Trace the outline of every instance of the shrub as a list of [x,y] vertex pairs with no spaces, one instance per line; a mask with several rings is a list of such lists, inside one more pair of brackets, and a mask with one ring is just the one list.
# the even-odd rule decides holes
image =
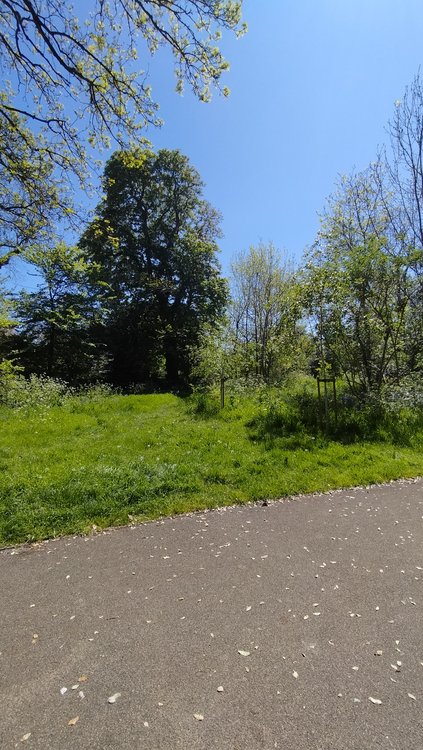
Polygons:
[[28,379],[21,375],[13,367],[5,367],[4,361],[0,366],[0,404],[13,409],[36,408],[50,408],[67,403],[71,405],[100,401],[105,397],[111,395],[115,392],[110,385],[101,383],[78,389],[70,387],[65,381],[44,376],[31,375]]
[[216,417],[220,411],[220,400],[217,394],[212,391],[208,392],[197,392],[191,395],[188,399],[188,410],[191,414],[207,418]]
[[43,376],[31,375],[28,379],[19,374],[14,374],[6,378],[0,377],[0,399],[1,403],[8,407],[20,409],[22,408],[41,407],[49,408],[63,404],[65,400],[72,392],[67,383],[63,381]]

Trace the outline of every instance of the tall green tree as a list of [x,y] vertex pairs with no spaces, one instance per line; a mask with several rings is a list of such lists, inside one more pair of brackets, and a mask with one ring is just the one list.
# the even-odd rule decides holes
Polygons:
[[180,385],[188,382],[190,367],[190,349],[198,344],[205,329],[219,320],[224,310],[226,299],[226,287],[219,270],[216,239],[219,235],[219,214],[203,199],[201,178],[186,157],[177,151],[161,150],[156,154],[149,150],[116,151],[107,164],[104,177],[104,199],[98,207],[97,215],[81,239],[80,246],[88,259],[97,270],[93,275],[94,288],[108,292],[104,341],[111,356],[110,378],[115,384],[123,385],[165,377],[169,385]]
[[86,184],[88,154],[92,148],[108,146],[113,140],[122,146],[132,139],[140,143],[145,125],[158,123],[157,104],[153,99],[147,73],[152,55],[161,47],[168,47],[174,59],[177,91],[181,91],[185,81],[201,100],[207,101],[214,86],[227,91],[220,83],[222,75],[229,67],[220,50],[220,39],[223,29],[243,34],[244,26],[241,20],[241,3],[233,0],[186,0],[179,2],[164,0],[86,0],[78,12],[61,0],[0,0],[0,57],[4,83],[0,87],[0,256],[4,262],[39,237],[55,219],[58,207],[65,204],[58,195],[57,179],[62,185],[75,176],[82,185]]

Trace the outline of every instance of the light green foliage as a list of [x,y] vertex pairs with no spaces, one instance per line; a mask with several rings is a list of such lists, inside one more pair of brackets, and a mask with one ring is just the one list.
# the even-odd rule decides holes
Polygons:
[[168,394],[144,396],[69,396],[61,407],[26,409],[1,408],[0,457],[0,541],[9,543],[89,530],[94,523],[98,527],[127,522],[133,517],[141,519],[247,501],[418,475],[423,472],[421,435],[414,429],[412,447],[383,443],[356,442],[348,445],[324,438],[298,424],[294,418],[296,413],[304,414],[304,401],[298,412],[298,398],[311,399],[315,386],[295,386],[293,394],[262,391],[256,395],[228,394],[228,406],[220,413],[207,408],[200,414],[193,404]]
[[290,265],[273,245],[260,243],[257,247],[250,247],[247,253],[240,253],[232,264],[230,322],[234,353],[240,367],[237,374],[262,378],[267,381],[279,378],[299,365],[305,338],[304,332],[300,325],[301,308],[298,288],[293,270]]
[[23,377],[16,368],[4,367],[0,366],[0,403],[7,407],[15,409],[46,408],[62,405],[70,395],[71,391],[66,383],[49,377],[32,375],[28,378]]
[[396,104],[393,118],[389,124],[390,144],[364,172],[342,178],[328,204],[316,242],[307,257],[306,267],[302,280],[305,303],[311,316],[317,343],[318,359],[329,361],[337,373],[342,372],[355,393],[380,391],[386,385],[397,385],[413,375],[418,379],[423,371],[423,191],[423,87],[419,73]]
[[16,363],[11,350],[10,343],[13,333],[15,324],[12,318],[11,309],[12,307],[10,297],[6,292],[6,290],[2,283],[2,279],[0,279],[0,402],[2,399],[2,395],[8,388],[10,384],[21,371],[23,369]]
[[255,388],[264,382],[262,378],[254,374],[254,368],[250,366],[250,357],[246,360],[245,349],[239,345],[233,333],[229,320],[225,320],[218,326],[205,328],[202,336],[199,345],[191,347],[190,356],[192,365],[190,381],[194,391],[207,393],[214,388],[221,385],[222,378],[225,383],[229,380],[231,390],[248,391]]
[[5,335],[13,326],[13,322],[11,316],[11,304],[10,297],[7,293],[2,279],[0,277],[0,337]]
[[407,328],[416,287],[416,279],[413,271],[416,255],[415,249],[406,245],[401,237],[395,235],[384,203],[381,199],[372,170],[342,181],[337,192],[330,200],[316,243],[308,255],[302,279],[304,299],[313,318],[318,344],[318,357],[329,361],[337,372],[342,372],[354,392],[380,391],[384,383],[397,382],[409,371],[410,364],[408,352],[409,339]]
[[12,359],[4,358],[0,360],[0,404],[4,404],[11,405],[10,395],[14,389],[19,378],[22,368],[16,365]]
[[226,379],[235,374],[234,359],[228,327],[223,324],[221,326],[204,330],[201,340],[198,346],[191,347],[190,358],[192,363],[190,377],[191,382],[195,389],[206,390],[220,383],[221,379]]
[[5,265],[13,256],[20,253],[28,244],[37,242],[41,243],[48,235],[52,221],[67,213],[64,192],[59,187],[54,174],[54,164],[47,157],[44,136],[32,134],[23,117],[17,113],[6,110],[2,116],[2,104],[5,100],[0,91],[0,148],[1,152],[0,165],[0,268]]
[[71,5],[61,0],[0,0],[0,53],[4,85],[0,91],[0,206],[0,255],[4,262],[30,242],[41,239],[60,209],[67,210],[56,180],[62,183],[75,174],[82,185],[86,186],[88,152],[97,147],[108,147],[114,138],[122,145],[132,139],[143,141],[142,132],[147,124],[158,124],[157,105],[152,98],[147,72],[151,57],[161,45],[169,48],[174,58],[178,92],[182,90],[185,80],[200,99],[206,101],[228,67],[219,47],[220,32],[226,29],[241,35],[245,29],[241,19],[241,2],[205,0],[189,0],[183,3],[172,3],[165,0],[89,0],[80,6],[85,12],[77,16]]

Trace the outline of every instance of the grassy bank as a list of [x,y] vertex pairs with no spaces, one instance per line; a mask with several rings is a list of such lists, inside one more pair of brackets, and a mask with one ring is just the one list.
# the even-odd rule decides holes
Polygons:
[[50,408],[0,409],[0,542],[6,544],[89,530],[94,524],[99,527],[127,523],[130,516],[145,519],[208,507],[387,480],[423,474],[423,434],[415,434],[410,445],[362,439],[347,444],[340,439],[330,439],[305,431],[288,431],[269,418],[269,408],[252,397],[236,398],[220,413],[212,405],[184,400],[168,394],[142,396],[103,396],[95,399],[71,398],[62,405]]

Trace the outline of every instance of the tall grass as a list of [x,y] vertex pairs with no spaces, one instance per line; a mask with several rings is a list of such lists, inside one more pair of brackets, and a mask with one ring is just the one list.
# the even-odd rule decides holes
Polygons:
[[256,431],[257,437],[284,436],[299,434],[323,435],[331,439],[346,443],[361,441],[376,441],[410,446],[419,444],[423,430],[423,387],[415,388],[411,395],[409,387],[375,393],[364,394],[360,398],[352,396],[342,384],[338,385],[338,392],[335,398],[332,390],[328,390],[326,411],[323,394],[319,403],[316,385],[312,378],[301,377],[281,388],[267,388],[258,396],[259,408],[250,423],[250,427]]
[[391,424],[388,411],[373,424],[374,414],[340,405],[338,425],[323,433],[316,425],[315,383],[297,380],[284,389],[259,389],[252,392],[228,387],[225,410],[220,411],[218,394],[209,394],[182,399],[170,394],[121,396],[100,392],[69,394],[58,404],[27,405],[23,408],[0,407],[0,540],[6,544],[86,531],[94,526],[99,527],[209,507],[379,481],[423,474],[423,432],[420,411],[401,406],[400,419]]

